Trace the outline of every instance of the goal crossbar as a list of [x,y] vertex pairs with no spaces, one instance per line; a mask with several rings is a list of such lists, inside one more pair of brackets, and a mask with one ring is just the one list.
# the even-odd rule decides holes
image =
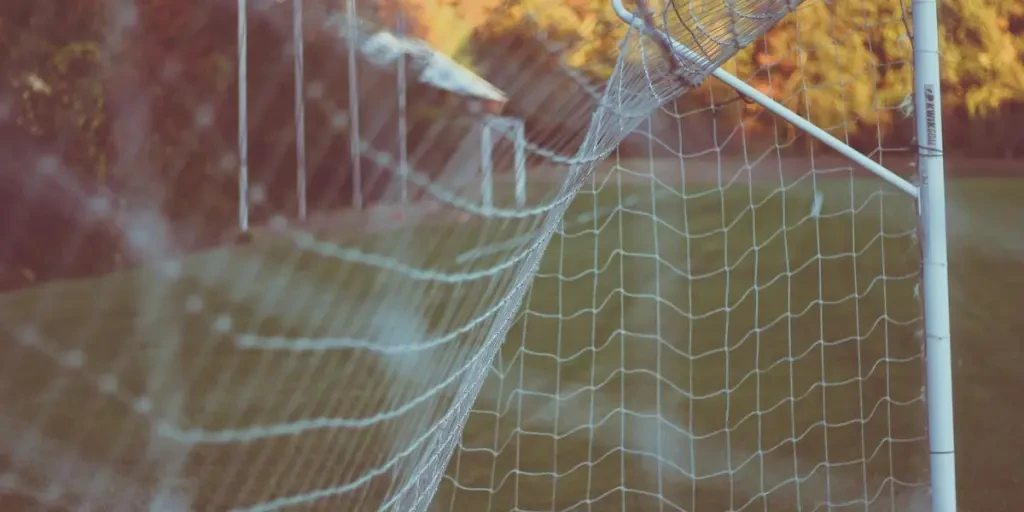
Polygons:
[[[712,75],[744,96],[807,133],[827,146],[890,183],[915,199],[918,198],[918,187],[887,168],[861,153],[750,85],[719,67],[713,70]],[[611,0],[614,9],[619,18],[632,27],[646,34],[651,30],[642,19],[627,9],[621,0]],[[689,61],[697,63],[701,67],[711,67],[706,58],[666,34],[661,36],[672,47],[673,51]]]

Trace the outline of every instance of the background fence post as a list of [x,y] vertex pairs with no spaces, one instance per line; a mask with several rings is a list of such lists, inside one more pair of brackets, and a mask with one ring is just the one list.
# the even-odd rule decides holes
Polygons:
[[[360,115],[359,102],[360,85],[357,62],[357,45],[354,38],[347,46],[348,50],[348,66],[349,98],[348,105],[351,160],[352,169],[353,203],[354,209],[361,210],[364,206],[361,158],[362,149],[359,119]],[[354,36],[359,30],[359,20],[356,9],[355,0],[347,0],[345,17],[348,33]]]
[[238,88],[238,140],[239,162],[238,189],[238,199],[239,229],[243,232],[247,231],[249,226],[248,201],[248,151],[247,128],[247,0],[238,0],[237,24]]
[[298,217],[300,221],[305,221],[307,217],[307,180],[305,122],[304,83],[304,41],[302,0],[293,0],[293,36],[295,95],[296,149],[296,180],[298,211]]
[[482,204],[485,209],[493,208],[493,164],[492,149],[493,145],[491,129],[492,120],[489,118],[485,118],[481,126],[480,141],[481,145],[480,154],[482,177],[481,186]]
[[[397,69],[398,125],[399,159],[400,203],[407,206],[410,202],[409,191],[408,135],[407,116],[407,90],[408,86],[406,70],[407,62],[406,54],[402,52],[397,61]],[[397,15],[396,24],[399,37],[406,37],[404,12],[400,9]]]
[[926,345],[926,389],[933,512],[956,512],[956,486],[949,298],[942,123],[941,86],[939,58],[937,6],[935,0],[915,0],[912,5],[915,82],[915,109],[920,181],[919,198],[920,234],[923,256],[922,278]]
[[521,208],[525,206],[526,202],[526,181],[527,177],[526,166],[526,149],[525,126],[523,121],[510,118],[512,125],[514,141],[514,156],[515,192],[516,202],[517,206]]

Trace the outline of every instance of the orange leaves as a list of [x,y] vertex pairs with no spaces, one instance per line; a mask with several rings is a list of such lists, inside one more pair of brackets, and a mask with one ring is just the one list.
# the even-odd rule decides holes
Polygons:
[[774,56],[767,53],[759,53],[755,58],[756,63],[760,66],[765,66],[765,67],[777,65],[782,59],[778,56]]
[[463,50],[476,28],[484,24],[491,15],[499,0],[378,0],[376,16],[376,20],[392,30],[397,30],[400,18],[404,23],[402,33],[426,40],[433,47],[441,52],[452,56]]
[[769,97],[775,99],[776,95],[776,91],[770,84],[765,81],[759,81],[754,84],[755,89]]
[[778,68],[782,71],[787,72],[794,70],[797,64],[792,54],[792,32],[784,26],[768,33],[764,38],[761,43],[756,45],[754,63],[758,66],[764,68]]
[[[778,99],[779,92],[766,80],[757,80],[752,84],[757,91],[773,99]],[[763,108],[759,103],[752,101],[744,101],[742,109],[747,114],[753,115],[762,112]],[[759,121],[756,117],[752,117],[743,122],[748,129],[755,129]]]
[[796,69],[797,63],[795,59],[788,55],[770,54],[766,52],[760,52],[755,55],[755,62],[759,67],[766,68],[774,68],[788,73]]

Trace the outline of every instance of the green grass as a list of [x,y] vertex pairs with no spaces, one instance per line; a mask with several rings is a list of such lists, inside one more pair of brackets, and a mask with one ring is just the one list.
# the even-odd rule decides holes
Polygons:
[[[662,190],[658,199],[600,219],[605,222],[596,235],[575,236],[594,223],[570,230],[570,237],[553,239],[527,301],[527,314],[511,331],[503,350],[505,382],[492,378],[491,387],[509,395],[506,416],[498,420],[481,415],[466,428],[471,434],[479,428],[478,447],[505,446],[498,459],[499,480],[512,465],[537,474],[508,478],[493,498],[462,491],[453,509],[509,509],[514,501],[525,510],[567,509],[583,500],[582,490],[602,507],[615,510],[624,498],[613,490],[624,480],[629,488],[658,494],[658,478],[638,455],[619,456],[613,449],[624,431],[657,432],[656,422],[617,414],[614,409],[656,413],[708,439],[696,441],[697,465],[675,460],[679,468],[662,465],[662,494],[670,502],[690,510],[719,510],[729,507],[764,507],[753,499],[761,487],[758,452],[767,452],[764,489],[779,487],[768,501],[779,510],[793,509],[796,491],[783,480],[793,477],[793,453],[799,458],[801,478],[827,459],[834,463],[867,461],[870,494],[881,492],[890,459],[886,435],[905,441],[923,435],[920,402],[888,409],[884,396],[900,404],[920,399],[921,373],[918,302],[914,295],[919,261],[912,232],[915,223],[912,204],[898,195],[883,195],[874,183],[831,181],[819,185],[824,201],[820,219],[810,218],[813,191],[798,185],[784,195],[773,189],[689,190],[687,201]],[[607,406],[594,419],[565,411],[591,411],[591,393],[576,394],[563,401],[557,430],[550,419],[523,427],[541,435],[512,435],[520,412],[552,407],[550,396],[565,394],[589,385]],[[834,503],[864,495],[860,464],[832,469]],[[908,482],[921,478],[921,445],[892,445],[896,476]],[[488,454],[469,453],[463,457],[465,468],[486,467],[488,471],[460,470],[461,486],[490,487]],[[567,218],[626,201],[615,187],[577,200]],[[804,506],[824,498],[824,467],[801,488]],[[634,510],[656,509],[656,500],[631,492],[624,500]],[[687,440],[663,425],[663,451]],[[538,393],[519,401],[509,390],[522,388]],[[622,194],[651,196],[650,190],[624,188]],[[729,500],[729,476],[714,474],[735,472],[733,500]],[[606,418],[596,432],[575,429]],[[555,442],[548,434],[556,431],[567,436]],[[698,475],[696,486],[682,472]],[[581,464],[601,458],[593,468]],[[723,454],[729,442],[733,457]]]
[[[578,197],[567,214],[566,236],[554,236],[462,435],[467,449],[456,454],[435,500],[435,510],[563,510],[591,499],[594,510],[657,510],[655,499],[641,492],[619,493],[618,486],[658,494],[659,466],[649,458],[614,450],[619,444],[658,441],[657,422],[620,411],[660,413],[661,449],[678,457],[660,466],[660,491],[667,501],[688,510],[765,509],[752,495],[766,489],[769,510],[793,510],[795,458],[803,506],[824,498],[827,459],[834,502],[889,493],[884,477],[920,482],[926,478],[919,307],[915,293],[919,263],[913,203],[894,193],[881,194],[875,181],[821,182],[822,216],[809,218],[814,197],[808,182],[781,192],[770,188],[735,186],[722,192],[690,187],[684,200],[670,191],[625,185]],[[441,417],[468,378],[458,379],[495,325],[483,321],[443,346],[400,359],[329,345],[317,350],[251,350],[235,344],[239,331],[280,337],[289,343],[379,335],[413,341],[442,336],[494,307],[514,282],[517,266],[487,273],[514,250],[466,260],[465,252],[535,231],[534,221],[436,224],[413,231],[360,237],[349,233],[317,233],[324,246],[392,256],[391,271],[303,249],[277,236],[259,234],[253,244],[190,256],[179,265],[165,265],[89,280],[48,284],[0,296],[5,334],[0,384],[4,433],[31,423],[51,441],[74,447],[82,459],[106,463],[144,487],[162,477],[157,468],[176,463],[201,509],[261,502],[343,484],[392,458],[389,439],[410,437]],[[1022,185],[982,180],[949,184],[954,333],[960,361],[961,447],[967,475],[1006,476],[1013,455],[981,454],[987,428],[1012,430],[1013,421],[984,421],[1007,406],[989,379],[1013,386],[1021,350],[1009,342],[1018,324],[1006,299],[1021,276],[1011,222]],[[447,391],[396,419],[380,421],[367,428],[301,423],[315,417],[367,418],[450,380]],[[312,508],[352,510],[387,495],[393,474],[384,474],[356,491],[319,499]],[[175,421],[169,437],[201,442],[187,451],[174,442],[152,455],[152,423],[135,412],[142,406]],[[1001,510],[997,496],[965,490],[966,510]],[[311,427],[294,436],[245,429],[258,425]],[[14,462],[30,484],[52,467]],[[452,272],[479,273],[478,279],[439,283],[432,275]],[[696,465],[689,468],[688,439],[668,423],[693,429]],[[117,389],[100,392],[103,375],[117,375]],[[19,458],[6,439],[3,454],[9,463]],[[400,265],[429,270],[414,279]],[[605,208],[622,204],[631,207],[608,214]]]

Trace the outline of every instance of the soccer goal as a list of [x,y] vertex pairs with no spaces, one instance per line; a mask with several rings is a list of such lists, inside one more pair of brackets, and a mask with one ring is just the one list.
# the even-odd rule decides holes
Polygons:
[[[836,72],[838,79],[816,72],[774,75],[770,65],[741,80],[713,61],[732,44],[757,41],[759,31],[749,28],[792,9],[829,9],[826,5],[768,3],[625,5],[615,0],[614,10],[631,28],[621,62],[600,98],[580,155],[610,155],[586,175],[558,223],[520,312],[470,413],[434,504],[447,510],[955,510],[955,502],[937,41],[934,3],[914,3],[912,38],[908,11],[842,21],[864,30],[842,33],[866,45],[879,44],[876,31],[899,35],[907,53],[899,64],[873,61]],[[914,75],[902,98],[875,94],[871,117],[853,112],[825,127],[814,123],[813,94],[844,102],[848,80],[878,81],[898,68]],[[912,124],[916,137],[898,143],[878,132],[867,154],[850,146],[853,124],[883,124],[883,111]],[[705,75],[727,86],[707,102],[679,103],[672,88],[693,89]],[[767,144],[728,110],[770,112],[774,138]],[[778,102],[750,83],[771,81],[802,80],[795,97]],[[809,56],[796,37],[787,48],[803,63]],[[812,32],[826,29],[797,22],[779,30]],[[927,421],[921,384],[927,380]],[[829,56],[843,67],[843,54]],[[494,254],[476,247],[471,255]],[[801,116],[781,103],[796,104]]]
[[[935,1],[857,3],[819,0],[674,0],[416,2],[240,0],[199,4],[122,5],[119,33],[95,44],[145,72],[114,74],[112,64],[41,67],[116,78],[92,83],[28,73],[21,98],[43,98],[52,81],[70,96],[100,89],[110,94],[114,165],[103,184],[83,179],[81,156],[63,147],[34,149],[0,185],[15,198],[0,299],[0,508],[41,507],[56,510],[629,511],[956,510],[937,10]],[[132,138],[146,157],[117,171]],[[11,110],[38,114],[46,99]],[[6,281],[7,266],[23,277]]]

